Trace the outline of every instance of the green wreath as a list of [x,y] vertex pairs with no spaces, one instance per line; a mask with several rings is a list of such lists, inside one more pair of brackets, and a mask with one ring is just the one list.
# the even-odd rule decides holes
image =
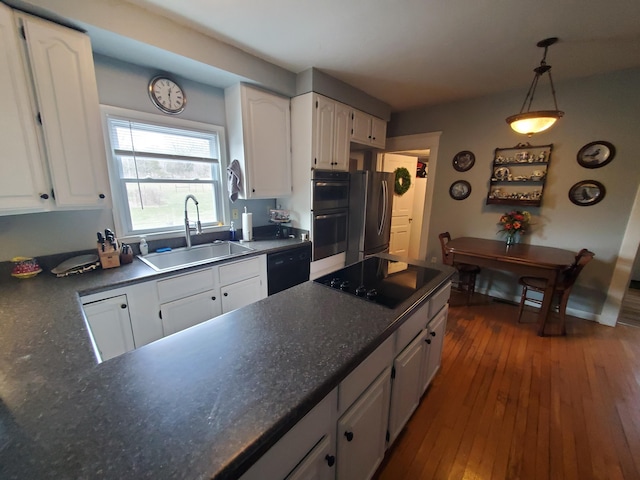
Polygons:
[[400,167],[395,170],[395,182],[394,191],[397,195],[401,196],[407,192],[411,185],[411,176],[409,171],[404,167]]

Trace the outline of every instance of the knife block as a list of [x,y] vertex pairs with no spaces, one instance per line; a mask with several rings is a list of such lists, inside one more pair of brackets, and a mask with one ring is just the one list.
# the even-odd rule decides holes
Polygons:
[[106,246],[104,253],[102,250],[102,244],[97,242],[97,248],[100,262],[103,269],[114,268],[120,266],[120,248],[114,249],[110,246]]

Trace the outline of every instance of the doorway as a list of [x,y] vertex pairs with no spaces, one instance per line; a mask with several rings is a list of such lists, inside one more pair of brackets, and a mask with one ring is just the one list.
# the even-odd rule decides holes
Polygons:
[[[413,194],[410,202],[408,197],[404,203],[410,203],[412,207],[402,206],[406,209],[410,208],[410,213],[407,213],[406,221],[398,220],[393,238],[408,242],[406,255],[410,257],[425,260],[427,253],[432,202],[434,190],[434,182],[436,178],[439,141],[442,132],[428,133],[387,138],[385,151],[378,155],[377,164],[377,170],[394,171],[393,164],[397,162],[396,168],[401,165],[403,156],[412,177],[412,188],[400,198],[404,197],[413,189]],[[418,173],[418,162],[426,164],[424,177]],[[385,158],[387,158],[389,167],[385,167]],[[392,232],[395,226],[392,221]]]

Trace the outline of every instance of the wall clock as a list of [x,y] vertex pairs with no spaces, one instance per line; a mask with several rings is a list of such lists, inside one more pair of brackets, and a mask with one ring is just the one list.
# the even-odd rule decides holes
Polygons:
[[186,96],[183,90],[176,82],[165,76],[155,76],[149,83],[148,91],[153,104],[159,109],[165,113],[172,114],[179,114],[184,110],[186,103]]

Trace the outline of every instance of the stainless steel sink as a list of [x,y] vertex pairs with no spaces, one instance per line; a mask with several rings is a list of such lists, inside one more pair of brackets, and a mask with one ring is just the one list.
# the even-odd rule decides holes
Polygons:
[[175,249],[167,252],[153,253],[143,256],[137,256],[141,260],[156,271],[161,272],[176,270],[181,268],[204,264],[219,260],[247,254],[255,250],[239,243],[229,242],[215,242],[215,243],[196,246],[189,248],[185,248]]

